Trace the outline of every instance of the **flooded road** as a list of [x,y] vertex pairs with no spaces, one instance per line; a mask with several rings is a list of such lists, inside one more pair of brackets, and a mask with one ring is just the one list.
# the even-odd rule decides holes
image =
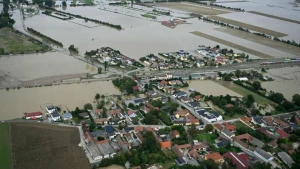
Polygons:
[[182,89],[186,91],[191,88],[205,95],[209,95],[218,96],[222,95],[224,96],[227,94],[231,96],[243,97],[241,95],[231,90],[226,88],[219,84],[209,80],[190,80],[192,81],[188,81],[190,87]]
[[45,106],[50,104],[57,105],[64,105],[71,111],[75,109],[76,107],[83,108],[83,105],[87,103],[92,103],[93,99],[97,93],[107,95],[120,94],[119,90],[113,86],[111,81],[100,81],[98,82],[84,83],[78,84],[62,85],[43,87],[27,88],[15,89],[11,89],[8,91],[4,89],[0,90],[0,105],[1,109],[0,116],[0,120],[4,120],[22,117],[24,112],[30,112],[39,111],[44,112]]

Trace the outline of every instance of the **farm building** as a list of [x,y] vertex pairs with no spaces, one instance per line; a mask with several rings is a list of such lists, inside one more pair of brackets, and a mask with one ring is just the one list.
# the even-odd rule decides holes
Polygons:
[[32,112],[30,113],[25,113],[25,119],[36,119],[44,117],[43,116],[41,112]]

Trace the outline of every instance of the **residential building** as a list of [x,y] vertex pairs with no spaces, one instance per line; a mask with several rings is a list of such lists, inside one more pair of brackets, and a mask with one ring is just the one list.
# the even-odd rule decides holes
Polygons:
[[25,119],[38,119],[43,117],[43,114],[40,112],[32,112],[30,113],[25,113]]
[[234,133],[225,128],[224,127],[221,131],[221,133],[229,139],[232,140],[232,138],[236,135]]
[[62,114],[62,119],[66,121],[67,120],[71,120],[73,118],[71,113],[67,112],[66,112]]
[[240,121],[249,127],[253,129],[254,129],[254,125],[252,123],[252,118],[250,117],[242,117],[241,116]]
[[201,116],[207,121],[211,123],[214,122],[218,121],[223,120],[222,116],[215,112],[210,113],[203,109],[199,109],[201,110],[196,110],[197,113]]
[[220,164],[224,162],[223,156],[217,152],[209,154],[207,154],[205,156],[205,160],[211,159],[217,163],[218,164]]
[[235,166],[236,164],[237,169],[247,169],[249,166],[248,162],[249,158],[247,154],[243,153],[236,154],[238,153],[235,152],[228,152],[224,154],[223,157],[226,158],[230,159]]
[[172,130],[172,137],[175,138],[179,138],[180,136],[180,134],[178,130],[174,130],[173,132]]
[[99,119],[94,119],[95,123],[99,125],[104,125],[108,124],[108,118],[101,118]]
[[285,152],[279,152],[278,155],[285,164],[286,164],[291,168],[294,163],[295,163],[291,157]]
[[254,150],[254,154],[261,159],[266,162],[271,162],[274,158],[271,154],[258,147]]
[[223,129],[222,125],[218,124],[220,123],[217,123],[213,124],[215,129],[219,132]]
[[84,113],[79,113],[78,115],[83,118],[88,119],[89,118],[89,114],[86,112],[82,112]]
[[291,136],[282,129],[278,129],[280,128],[276,129],[276,133],[280,134],[279,135],[279,138],[283,139],[287,139]]
[[233,132],[236,130],[236,127],[233,125],[227,122],[224,122],[224,128],[225,128],[230,131]]
[[188,96],[186,92],[180,91],[182,92],[178,92],[173,95],[174,98],[176,98],[180,99],[182,97],[187,97]]

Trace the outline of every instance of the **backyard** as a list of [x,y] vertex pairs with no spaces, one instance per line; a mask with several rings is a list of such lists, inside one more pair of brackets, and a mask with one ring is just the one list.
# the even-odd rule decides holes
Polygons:
[[10,151],[9,128],[9,124],[7,123],[0,123],[0,160],[1,168],[10,169],[11,169],[11,156]]
[[196,140],[201,141],[205,140],[211,143],[214,143],[215,141],[216,138],[217,140],[217,136],[214,134],[201,134],[194,136],[194,138],[192,139]]

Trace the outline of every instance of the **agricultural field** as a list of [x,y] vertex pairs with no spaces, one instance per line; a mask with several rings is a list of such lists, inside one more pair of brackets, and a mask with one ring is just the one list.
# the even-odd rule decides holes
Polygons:
[[6,169],[11,169],[11,156],[10,145],[9,128],[9,124],[7,123],[1,123],[0,121],[0,162],[1,166],[0,167]]
[[3,48],[6,52],[7,53],[17,54],[24,53],[36,53],[36,51],[43,52],[48,50],[48,47],[44,46],[41,44],[37,42],[32,41],[32,40],[20,33],[16,33],[16,32],[9,28],[3,28],[1,29],[0,30],[0,40],[1,38],[0,44],[0,48]]
[[262,58],[272,58],[273,56],[257,51],[246,47],[238,44],[227,41],[223,39],[218,38],[204,33],[203,32],[195,31],[194,32],[190,32],[193,34],[197,36],[198,36],[214,41],[225,45],[231,47],[245,52]]
[[12,165],[14,169],[61,169],[59,168],[68,169],[90,169],[90,166],[88,160],[85,155],[82,148],[78,146],[80,140],[78,128],[72,127],[63,127],[54,125],[35,123],[10,123],[11,131],[11,138],[12,160]]
[[170,8],[180,10],[194,13],[198,14],[207,15],[216,15],[229,13],[228,11],[222,10],[214,9],[208,6],[203,6],[203,5],[188,3],[174,2],[171,2],[167,3],[158,3],[155,5],[159,7],[163,7]]
[[106,167],[101,167],[97,169],[124,169],[125,167],[117,165],[113,165]]
[[215,28],[215,30],[228,34],[253,42],[276,49],[289,53],[296,55],[298,55],[300,52],[300,48],[295,46],[280,42],[263,37],[249,33],[234,29],[230,28],[226,28],[220,27],[222,28]]
[[208,18],[212,19],[226,23],[237,26],[244,28],[246,28],[250,30],[258,32],[269,35],[277,37],[280,37],[287,36],[287,34],[271,30],[256,26],[245,23],[230,19],[222,18],[224,17],[214,16],[209,16]]
[[293,23],[300,24],[300,21],[290,19],[281,17],[268,14],[255,11],[250,11],[247,13],[253,13],[254,14],[263,16],[271,18],[285,21]]
[[262,104],[267,104],[276,105],[275,103],[268,99],[253,92],[244,88],[233,83],[228,81],[218,81],[218,83],[231,90],[240,94],[245,97],[250,94],[253,95],[254,98],[257,103]]

